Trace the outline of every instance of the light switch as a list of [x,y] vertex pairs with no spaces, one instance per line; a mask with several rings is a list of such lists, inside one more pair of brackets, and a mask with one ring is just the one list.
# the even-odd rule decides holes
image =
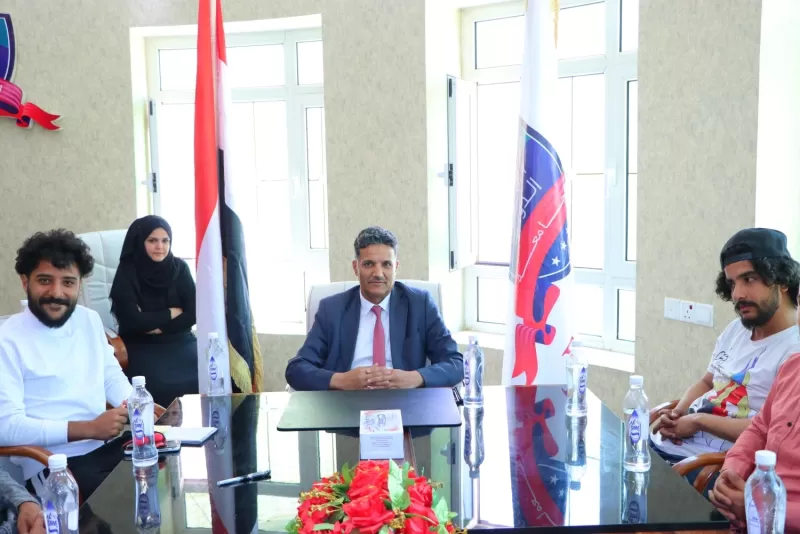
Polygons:
[[664,305],[664,317],[668,319],[675,320],[680,320],[680,302],[678,299],[670,298],[665,298]]

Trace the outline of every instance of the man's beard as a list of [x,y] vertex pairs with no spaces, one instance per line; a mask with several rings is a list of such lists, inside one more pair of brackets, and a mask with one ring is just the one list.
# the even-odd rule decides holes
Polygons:
[[740,301],[736,303],[735,308],[738,314],[741,306],[749,306],[753,308],[756,313],[755,317],[747,318],[740,316],[741,323],[746,328],[752,330],[753,328],[763,326],[769,322],[777,311],[780,305],[780,293],[776,287],[770,298],[758,304],[751,301]]
[[[77,299],[73,300],[49,297],[41,297],[38,301],[32,297],[29,289],[28,291],[28,307],[32,313],[41,323],[50,328],[60,328],[69,320],[75,309],[77,304]],[[57,319],[51,318],[44,309],[44,306],[53,303],[66,306],[65,312]]]

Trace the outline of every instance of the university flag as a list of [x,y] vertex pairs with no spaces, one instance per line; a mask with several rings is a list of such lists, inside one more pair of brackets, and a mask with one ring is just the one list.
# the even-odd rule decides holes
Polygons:
[[518,170],[515,199],[512,248],[509,277],[510,300],[503,373],[503,384],[565,384],[565,357],[571,351],[573,279],[570,262],[564,168],[552,143],[560,117],[557,116],[557,60],[555,42],[557,3],[550,0],[529,0],[525,17],[525,31],[521,86],[521,105],[518,152]]

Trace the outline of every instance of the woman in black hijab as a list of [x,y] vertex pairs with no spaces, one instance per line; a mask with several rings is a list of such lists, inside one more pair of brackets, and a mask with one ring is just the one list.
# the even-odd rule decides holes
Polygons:
[[196,303],[195,284],[187,265],[182,259],[174,257],[171,251],[172,230],[166,220],[157,216],[146,216],[133,222],[126,235],[120,257],[120,264],[115,276],[111,291],[112,311],[119,323],[119,334],[126,346],[129,361],[128,376],[146,376],[146,387],[158,405],[167,407],[177,397],[198,392],[198,360],[196,339],[191,330],[196,321]]

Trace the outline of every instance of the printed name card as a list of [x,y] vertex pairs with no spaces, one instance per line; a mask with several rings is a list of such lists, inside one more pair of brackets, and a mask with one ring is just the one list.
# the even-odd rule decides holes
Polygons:
[[362,410],[360,414],[360,459],[365,460],[377,460],[400,459],[404,458],[403,443],[403,428],[400,410]]

